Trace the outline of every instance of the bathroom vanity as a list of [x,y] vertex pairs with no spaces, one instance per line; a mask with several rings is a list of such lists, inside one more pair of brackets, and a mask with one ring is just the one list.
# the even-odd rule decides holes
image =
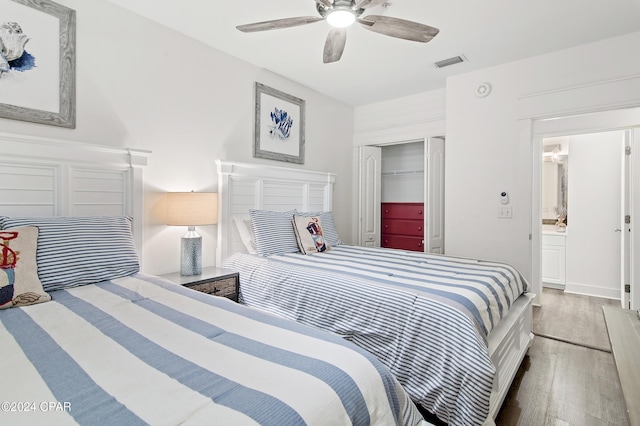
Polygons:
[[561,232],[556,231],[555,225],[543,225],[542,238],[542,286],[564,290],[566,281],[566,245],[567,231]]

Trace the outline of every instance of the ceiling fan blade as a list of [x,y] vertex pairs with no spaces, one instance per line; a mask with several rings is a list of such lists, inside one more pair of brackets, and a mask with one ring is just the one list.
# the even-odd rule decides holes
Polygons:
[[308,24],[324,20],[324,18],[320,17],[307,16],[303,17],[286,18],[240,25],[235,28],[243,32],[254,32],[288,28]]
[[439,33],[439,29],[430,26],[407,20],[378,15],[370,15],[357,20],[365,28],[371,31],[393,37],[414,41],[426,43],[432,39]]
[[347,33],[346,28],[333,28],[329,33],[326,40],[323,55],[323,63],[330,63],[339,61],[343,53],[345,46]]
[[383,4],[389,0],[361,0],[354,5],[354,9],[365,9],[375,7]]
[[315,0],[317,4],[318,3],[321,4],[329,8],[333,5],[333,0]]

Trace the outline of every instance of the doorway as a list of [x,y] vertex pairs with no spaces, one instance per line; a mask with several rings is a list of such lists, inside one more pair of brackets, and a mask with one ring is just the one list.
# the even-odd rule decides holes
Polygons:
[[[619,214],[618,223],[609,228],[610,232],[619,234],[620,253],[625,253],[620,258],[618,291],[621,307],[635,309],[640,308],[640,292],[638,288],[640,281],[640,268],[633,266],[638,263],[640,252],[640,232],[634,232],[630,225],[640,220],[640,177],[639,169],[640,165],[640,108],[623,109],[548,119],[533,120],[533,150],[531,232],[531,249],[532,282],[538,293],[541,289],[541,243],[542,225],[541,210],[542,206],[541,193],[541,179],[543,144],[543,138],[620,131],[625,135],[624,157],[623,164],[630,169],[625,186],[626,190],[620,200],[620,211],[629,213]],[[571,202],[569,202],[568,210],[569,236],[572,223]],[[619,179],[624,180],[621,172]],[[625,223],[625,217],[631,223]],[[618,227],[621,231],[617,232]]]
[[611,299],[621,299],[620,287],[623,273],[628,282],[628,261],[624,265],[624,271],[621,271],[622,254],[620,239],[627,237],[622,232],[620,219],[623,215],[622,203],[624,199],[623,189],[627,184],[620,179],[627,177],[620,174],[625,170],[624,159],[625,131],[617,130],[549,138],[543,138],[542,169],[541,174],[542,214],[542,287],[560,289],[568,292]]

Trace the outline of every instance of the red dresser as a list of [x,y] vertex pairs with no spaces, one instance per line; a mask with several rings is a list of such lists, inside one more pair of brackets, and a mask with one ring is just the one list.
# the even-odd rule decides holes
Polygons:
[[381,247],[394,248],[424,252],[424,203],[382,203],[381,220],[382,232]]

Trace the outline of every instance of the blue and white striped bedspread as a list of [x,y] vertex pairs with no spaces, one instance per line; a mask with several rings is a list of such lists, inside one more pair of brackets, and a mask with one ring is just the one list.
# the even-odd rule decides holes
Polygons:
[[0,361],[3,383],[0,387],[0,424],[172,425],[183,424],[259,424],[264,425],[341,424],[417,424],[422,418],[396,379],[372,355],[337,336],[244,307],[225,299],[202,294],[155,277],[140,274],[103,283],[52,292],[53,302],[0,311]]
[[487,335],[506,313],[515,300],[526,290],[527,284],[517,270],[507,264],[397,250],[340,245],[327,252],[308,256],[291,254],[263,257],[240,253],[233,255],[224,266],[240,271],[242,302],[280,316],[337,333],[374,354],[394,373],[414,400],[451,425],[482,424],[487,417],[495,370],[490,358],[486,342]]

